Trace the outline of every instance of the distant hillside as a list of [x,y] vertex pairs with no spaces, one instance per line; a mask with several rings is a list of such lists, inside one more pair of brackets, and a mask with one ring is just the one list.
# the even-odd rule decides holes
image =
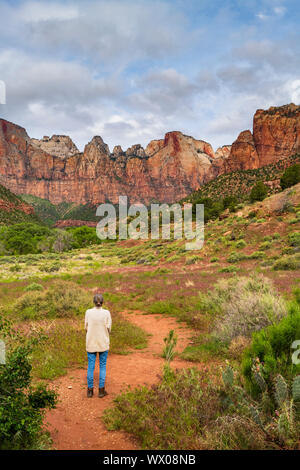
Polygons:
[[199,189],[182,201],[195,203],[200,199],[207,197],[217,201],[228,196],[235,196],[240,203],[247,198],[256,182],[262,181],[270,187],[269,195],[278,192],[280,189],[280,178],[286,168],[296,163],[300,163],[300,154],[296,154],[279,161],[273,164],[268,165],[261,168],[248,170],[241,170],[226,174],[220,176],[199,188]]
[[63,202],[57,205],[52,204],[49,200],[43,199],[33,195],[29,194],[23,194],[20,196],[22,200],[29,204],[33,207],[35,212],[40,219],[45,223],[50,226],[54,225],[60,220],[79,220],[84,221],[95,222],[99,219],[95,216],[96,208],[89,205],[79,205],[72,203]]
[[20,222],[40,222],[34,211],[33,207],[14,194],[8,189],[1,185],[0,186],[0,225],[8,225]]

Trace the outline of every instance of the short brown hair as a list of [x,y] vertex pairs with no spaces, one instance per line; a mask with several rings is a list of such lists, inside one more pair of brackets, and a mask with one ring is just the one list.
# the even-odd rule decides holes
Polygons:
[[95,294],[94,297],[94,304],[99,307],[102,306],[104,300],[102,295],[100,294]]

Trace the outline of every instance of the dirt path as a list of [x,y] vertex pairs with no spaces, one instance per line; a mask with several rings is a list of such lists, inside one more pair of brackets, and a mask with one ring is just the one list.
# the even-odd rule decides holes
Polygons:
[[[86,399],[86,369],[71,370],[67,375],[52,382],[59,394],[59,402],[57,408],[47,413],[46,418],[53,441],[53,448],[61,450],[74,450],[78,449],[95,450],[129,450],[138,448],[132,437],[123,432],[107,431],[101,419],[104,410],[112,405],[113,399],[130,384],[132,387],[145,384],[150,385],[158,381],[158,377],[161,373],[164,360],[160,355],[163,349],[163,340],[172,328],[176,331],[178,338],[176,350],[180,352],[188,345],[193,332],[181,323],[177,323],[176,319],[159,315],[126,314],[122,315],[133,323],[139,326],[152,335],[149,340],[147,348],[140,351],[136,351],[126,356],[110,354],[108,359],[106,385],[109,395],[101,400],[96,395],[91,399]],[[172,364],[174,368],[189,367],[192,364],[175,358]],[[98,372],[96,367],[94,381],[96,386],[98,382]]]

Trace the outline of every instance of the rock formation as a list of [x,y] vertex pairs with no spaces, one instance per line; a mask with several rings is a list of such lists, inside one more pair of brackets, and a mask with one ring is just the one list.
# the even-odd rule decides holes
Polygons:
[[241,169],[257,168],[286,157],[300,150],[300,107],[292,104],[276,108],[271,108],[267,111],[258,110],[254,116],[253,135],[249,130],[242,132],[232,146],[223,146],[214,152],[210,144],[202,140],[197,140],[178,131],[167,133],[164,139],[150,141],[145,150],[140,144],[134,145],[125,151],[119,146],[114,147],[112,154],[100,136],[95,136],[85,147],[84,152],[80,153],[69,137],[56,135],[40,139],[30,139],[25,130],[21,127],[4,120],[0,120],[0,183],[17,194],[24,193],[32,194],[51,201],[55,204],[65,201],[85,204],[90,203],[94,205],[107,201],[118,203],[119,195],[127,195],[131,202],[142,202],[148,204],[152,202],[176,202],[220,174]]
[[253,123],[253,135],[250,130],[242,132],[232,146],[230,154],[225,165],[225,171],[231,171],[239,169],[250,169],[264,166],[285,158],[300,151],[300,107],[292,103],[279,107],[272,107],[267,110],[257,110],[254,116]]
[[32,138],[31,141],[32,145],[37,147],[52,155],[59,157],[64,159],[79,153],[79,150],[70,138],[70,137],[63,135],[53,135],[52,137],[44,136],[42,140]]

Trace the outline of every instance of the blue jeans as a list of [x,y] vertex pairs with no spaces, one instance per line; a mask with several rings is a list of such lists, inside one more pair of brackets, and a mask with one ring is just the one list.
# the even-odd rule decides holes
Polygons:
[[[93,353],[87,352],[88,357],[88,361],[87,380],[88,388],[93,388],[94,376],[94,372],[97,353]],[[103,388],[105,384],[106,370],[106,365],[108,353],[108,350],[103,352],[99,352],[99,363],[100,367],[99,378],[99,388]]]

